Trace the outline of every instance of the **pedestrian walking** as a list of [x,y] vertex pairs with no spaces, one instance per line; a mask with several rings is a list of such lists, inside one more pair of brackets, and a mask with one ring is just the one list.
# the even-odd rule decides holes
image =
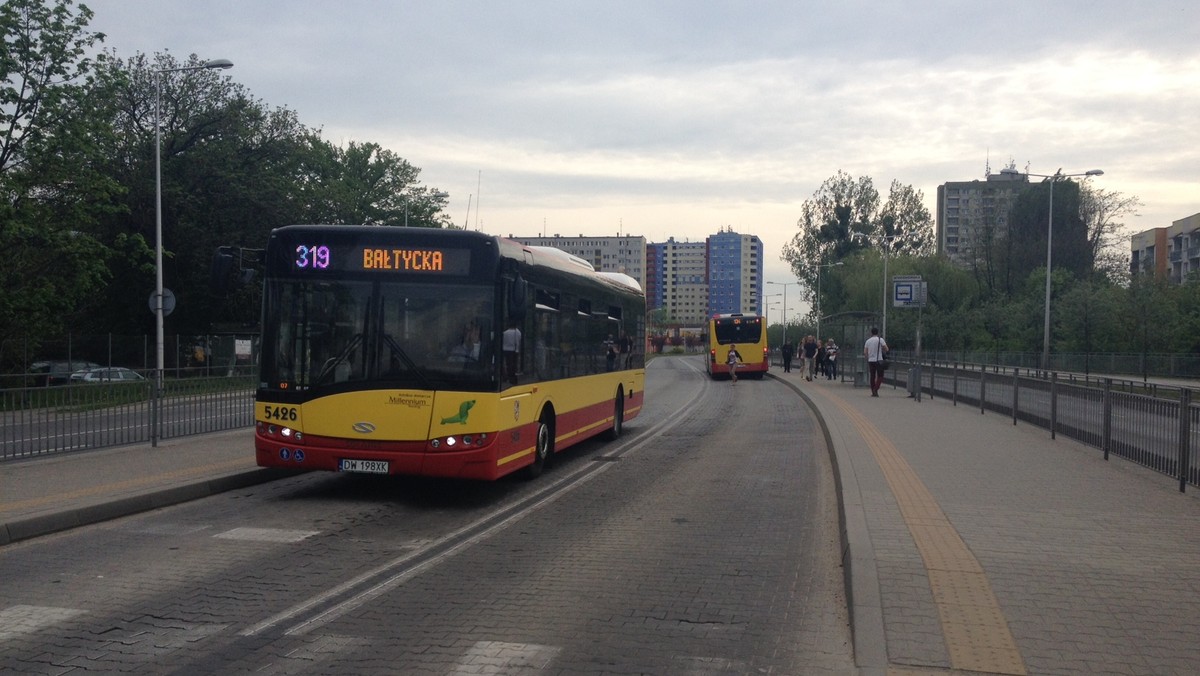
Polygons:
[[809,335],[804,338],[803,351],[805,361],[804,368],[805,380],[812,381],[815,368],[815,364],[817,352],[817,344],[814,335]]
[[865,341],[863,353],[868,365],[871,397],[879,397],[878,392],[883,383],[886,355],[890,348],[879,334],[878,328],[871,327],[871,336]]
[[791,373],[791,366],[795,350],[794,346],[786,338],[785,341],[781,347],[781,355],[783,363],[783,368],[785,373]]
[[817,339],[816,343],[817,347],[816,360],[814,375],[814,377],[817,377],[825,375],[826,367],[826,355],[823,341]]

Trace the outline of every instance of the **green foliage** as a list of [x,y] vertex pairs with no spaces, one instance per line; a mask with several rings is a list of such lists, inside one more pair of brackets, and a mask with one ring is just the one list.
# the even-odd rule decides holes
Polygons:
[[1080,214],[1080,189],[1078,183],[1068,180],[1049,180],[1026,189],[1019,194],[1009,216],[1008,237],[1013,243],[1009,265],[1009,280],[1012,285],[1026,277],[1036,268],[1045,266],[1050,192],[1053,185],[1053,230],[1052,267],[1067,269],[1074,278],[1083,278],[1091,273],[1094,261],[1086,227]]
[[92,78],[94,63],[83,54],[102,37],[84,30],[91,13],[82,7],[76,16],[69,1],[10,0],[0,6],[0,190],[0,250],[5,251],[7,263],[0,270],[0,367],[19,359],[16,347],[36,349],[41,336],[59,332],[82,301],[104,290],[108,250],[88,232],[106,210],[93,204],[121,190],[99,167],[103,140],[110,137],[104,104],[92,96],[100,87]]
[[[921,192],[893,180],[887,200],[883,202],[869,177],[854,178],[842,171],[823,182],[813,196],[802,205],[797,232],[783,250],[782,258],[788,262],[794,274],[803,283],[811,305],[823,307],[825,299],[820,303],[814,302],[818,276],[824,265],[850,259],[868,247],[887,247],[889,255],[930,253],[933,245],[933,221],[929,212],[923,205]],[[835,297],[841,293],[841,287],[835,286],[828,292]],[[822,278],[822,296],[826,295]],[[834,269],[825,267],[827,275]],[[857,237],[854,233],[860,233],[866,237]]]
[[287,108],[270,108],[221,71],[205,69],[195,56],[180,62],[168,54],[122,58],[109,52],[86,58],[103,36],[86,31],[92,12],[67,0],[11,0],[0,6],[0,186],[6,198],[0,206],[0,244],[15,262],[0,270],[0,361],[14,352],[36,351],[43,336],[61,336],[69,319],[73,331],[145,335],[154,331],[148,300],[155,286],[157,225],[155,165],[161,161],[161,212],[164,285],[175,293],[178,305],[168,319],[168,333],[199,334],[228,326],[256,327],[260,308],[255,287],[243,287],[228,297],[209,290],[209,268],[217,246],[262,248],[272,228],[294,223],[351,223],[451,227],[444,210],[449,195],[418,184],[419,171],[397,154],[374,143],[352,143],[343,148],[324,141]]

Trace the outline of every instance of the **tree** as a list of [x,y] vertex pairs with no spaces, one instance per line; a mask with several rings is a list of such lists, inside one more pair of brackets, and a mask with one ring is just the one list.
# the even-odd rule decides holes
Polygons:
[[37,0],[10,0],[0,6],[0,193],[0,249],[5,252],[6,264],[0,268],[0,357],[7,365],[19,362],[6,347],[19,342],[36,350],[44,335],[60,331],[80,300],[93,294],[105,278],[106,249],[88,232],[102,211],[93,201],[119,191],[117,184],[97,167],[99,140],[108,137],[103,101],[94,99],[93,62],[84,55],[103,36],[85,31],[92,13],[83,6],[76,15],[69,0],[48,3]]
[[[155,287],[156,192],[155,167],[157,154],[162,174],[162,233],[164,285],[179,299],[168,321],[168,333],[202,334],[211,330],[214,317],[223,316],[243,324],[257,321],[257,308],[245,303],[231,307],[208,291],[209,269],[214,251],[220,245],[262,246],[272,227],[305,220],[302,206],[294,196],[307,133],[290,110],[270,110],[225,76],[213,70],[162,72],[202,63],[194,57],[182,64],[166,53],[151,57],[141,53],[125,60],[109,54],[96,74],[109,100],[108,135],[101,167],[126,189],[108,196],[109,215],[99,220],[91,232],[112,251],[108,263],[113,285],[126,293],[97,293],[83,308],[82,327],[85,331],[145,335],[154,329],[146,300]],[[161,144],[156,143],[155,122],[161,120]],[[157,82],[161,81],[161,97],[157,97]],[[156,116],[156,97],[161,105]]]
[[1080,212],[1087,234],[1090,251],[1096,272],[1114,281],[1126,281],[1129,275],[1129,260],[1128,237],[1123,234],[1124,218],[1135,215],[1142,202],[1137,196],[1126,195],[1120,192],[1094,187],[1087,182],[1081,185],[1080,200]]
[[[1110,346],[1119,342],[1121,327],[1115,320],[1121,313],[1123,291],[1104,280],[1087,279],[1078,282],[1060,295],[1055,306],[1055,320],[1056,351],[1079,352],[1086,354],[1101,351],[1103,346]],[[1090,372],[1090,364],[1085,362],[1085,372]]]
[[419,170],[395,153],[375,143],[350,143],[344,149],[314,138],[311,158],[315,160],[307,169],[305,186],[312,222],[345,224],[404,225],[424,227],[450,227],[448,216],[441,211],[447,203],[446,193],[418,185]]
[[1092,250],[1088,241],[1088,233],[1081,215],[1080,184],[1069,179],[1064,180],[1049,179],[1030,187],[1019,194],[1011,211],[1007,236],[1012,244],[1007,264],[1008,292],[1013,292],[1037,267],[1045,267],[1050,191],[1053,184],[1053,233],[1052,264],[1055,269],[1066,269],[1075,279],[1082,279],[1090,275],[1093,268]]
[[929,211],[923,204],[923,194],[909,185],[903,185],[894,179],[889,190],[889,196],[878,213],[879,232],[885,236],[894,238],[891,245],[891,253],[925,256],[933,254],[936,248],[933,219]]
[[887,201],[882,203],[870,177],[853,178],[842,170],[819,186],[811,199],[804,202],[797,225],[798,231],[783,249],[782,258],[789,263],[795,276],[807,287],[807,298],[814,308],[820,305],[814,299],[820,265],[845,259],[869,246],[869,241],[852,236],[856,232],[890,239],[889,254],[925,254],[933,249],[933,222],[928,210],[923,206],[921,193],[896,181],[892,182]]

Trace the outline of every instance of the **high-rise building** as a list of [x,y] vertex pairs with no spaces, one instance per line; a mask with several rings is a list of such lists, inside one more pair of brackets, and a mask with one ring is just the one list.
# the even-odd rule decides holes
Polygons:
[[698,328],[705,326],[708,317],[715,313],[762,313],[762,276],[763,242],[756,236],[737,233],[727,228],[701,241],[678,241],[673,237],[664,242],[647,244],[643,236],[591,237],[564,237],[560,235],[508,238],[526,245],[554,247],[584,259],[601,271],[622,272],[636,279],[645,291],[648,310],[663,310],[666,320],[673,324]]
[[989,173],[984,181],[948,182],[937,187],[937,251],[960,265],[967,266],[987,256],[987,246],[1007,234],[1009,211],[1018,193],[1028,186],[1028,176],[1022,173],[1003,171],[996,174]]
[[547,246],[565,251],[591,263],[597,271],[624,273],[635,279],[645,290],[646,284],[645,265],[647,256],[646,251],[647,244],[644,236],[586,237],[582,235],[575,237],[564,237],[557,234],[547,237],[515,237],[510,235],[508,238],[529,246]]
[[1166,279],[1171,283],[1180,284],[1191,275],[1200,272],[1200,212],[1173,222],[1171,226],[1150,229],[1131,236],[1131,274],[1152,274]]
[[672,237],[665,242],[648,245],[647,250],[648,266],[652,260],[655,267],[652,273],[648,270],[648,277],[656,277],[657,281],[653,289],[649,288],[647,302],[649,308],[662,309],[668,322],[687,326],[700,327],[705,324],[708,289],[706,281],[706,242],[678,242]]
[[707,316],[722,313],[763,313],[762,279],[763,243],[757,236],[737,233],[730,227],[708,237],[706,242],[707,250],[707,275],[708,291]]

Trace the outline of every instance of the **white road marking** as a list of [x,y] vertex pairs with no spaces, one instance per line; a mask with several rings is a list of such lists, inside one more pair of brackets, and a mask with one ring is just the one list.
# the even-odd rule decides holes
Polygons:
[[216,538],[246,541],[285,543],[299,542],[307,538],[317,535],[320,531],[291,530],[285,529],[240,527],[212,536]]
[[5,640],[34,633],[42,628],[72,618],[86,611],[68,608],[25,605],[16,605],[0,611],[0,640]]
[[479,641],[472,646],[447,673],[453,676],[466,675],[498,676],[524,674],[545,670],[562,649],[558,647],[497,641]]

